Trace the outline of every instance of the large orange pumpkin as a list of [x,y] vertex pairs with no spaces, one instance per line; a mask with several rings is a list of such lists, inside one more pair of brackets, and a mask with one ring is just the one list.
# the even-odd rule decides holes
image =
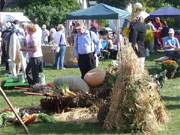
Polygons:
[[84,79],[88,85],[92,87],[96,87],[102,84],[104,81],[106,75],[106,71],[101,70],[101,69],[96,68],[94,69],[93,69],[89,71],[85,74]]

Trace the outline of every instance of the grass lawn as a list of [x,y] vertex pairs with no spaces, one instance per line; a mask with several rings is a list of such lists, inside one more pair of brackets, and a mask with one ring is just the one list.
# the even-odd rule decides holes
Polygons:
[[[180,98],[180,78],[174,78],[176,79],[167,80],[164,86],[161,90],[161,95],[164,100],[165,103],[170,117],[170,122],[161,128],[161,130],[156,134],[159,135],[178,135],[180,131]],[[65,123],[58,123],[60,122],[51,124],[44,123],[34,124],[28,126],[31,135],[38,135],[42,134],[45,135],[66,134],[112,134],[112,133],[105,130],[101,128],[101,127],[98,123],[96,124],[85,124]],[[6,92],[8,97],[15,107],[37,106],[41,103],[39,101],[42,97],[24,96],[21,91],[13,91],[9,90],[7,91]],[[50,68],[46,68],[45,71],[47,83],[53,81],[56,77],[60,76],[75,75],[80,75],[79,69],[78,68],[74,69],[67,69],[62,71],[58,70],[54,70]],[[24,134],[23,129],[20,125],[20,127],[16,127],[12,125],[7,125],[6,127],[2,128],[0,128],[0,135],[9,135]],[[146,66],[151,74],[159,71],[160,69],[159,65],[156,65],[152,60],[158,56],[154,55],[147,59],[146,64]],[[9,107],[8,106],[3,99],[1,95],[0,98],[0,110],[4,109]],[[110,61],[100,62],[101,66],[101,68],[106,68],[106,67]],[[0,78],[2,81],[3,77],[3,68],[1,68],[0,74]],[[114,135],[114,133],[123,135],[124,134],[132,134],[130,133],[125,133],[113,132]]]

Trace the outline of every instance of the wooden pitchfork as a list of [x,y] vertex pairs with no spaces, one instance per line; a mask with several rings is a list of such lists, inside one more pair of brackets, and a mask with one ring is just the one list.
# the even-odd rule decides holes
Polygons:
[[20,122],[24,129],[26,134],[28,135],[29,133],[28,129],[24,123],[15,110],[10,101],[1,87],[0,86],[0,91],[2,95],[6,102],[12,110],[16,117],[19,121]]

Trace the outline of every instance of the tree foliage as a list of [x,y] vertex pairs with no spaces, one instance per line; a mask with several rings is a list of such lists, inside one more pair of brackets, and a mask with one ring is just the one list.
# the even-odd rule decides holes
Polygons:
[[[159,8],[166,6],[173,6],[177,8],[180,7],[179,4],[179,0],[139,0],[137,1],[143,4],[143,5],[147,10],[147,11],[151,12]],[[97,0],[98,3],[105,3],[109,5],[123,9],[124,9],[129,2],[134,3],[138,2],[136,1],[138,0]]]
[[128,3],[130,1],[126,0],[97,0],[98,3],[104,3],[115,7],[124,9]]
[[30,18],[34,18],[34,17],[38,18],[38,22],[40,25],[45,24],[49,26],[55,26],[60,23],[63,23],[65,20],[67,13],[68,13],[75,10],[79,9],[79,6],[75,0],[17,0],[17,3],[20,8],[24,9],[26,15],[30,17]]

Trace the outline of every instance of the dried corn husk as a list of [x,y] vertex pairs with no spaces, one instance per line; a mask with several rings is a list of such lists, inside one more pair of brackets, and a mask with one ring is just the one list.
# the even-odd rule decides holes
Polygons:
[[150,81],[151,80],[147,71],[141,68],[138,59],[131,46],[127,45],[128,46],[122,46],[122,50],[119,54],[119,59],[118,76],[115,83],[114,87],[112,91],[112,96],[111,98],[109,112],[104,122],[104,127],[107,129],[127,130],[140,131],[150,133],[152,133],[158,130],[160,123],[164,123],[168,121],[168,116],[164,106],[157,91],[157,87],[155,83]]

